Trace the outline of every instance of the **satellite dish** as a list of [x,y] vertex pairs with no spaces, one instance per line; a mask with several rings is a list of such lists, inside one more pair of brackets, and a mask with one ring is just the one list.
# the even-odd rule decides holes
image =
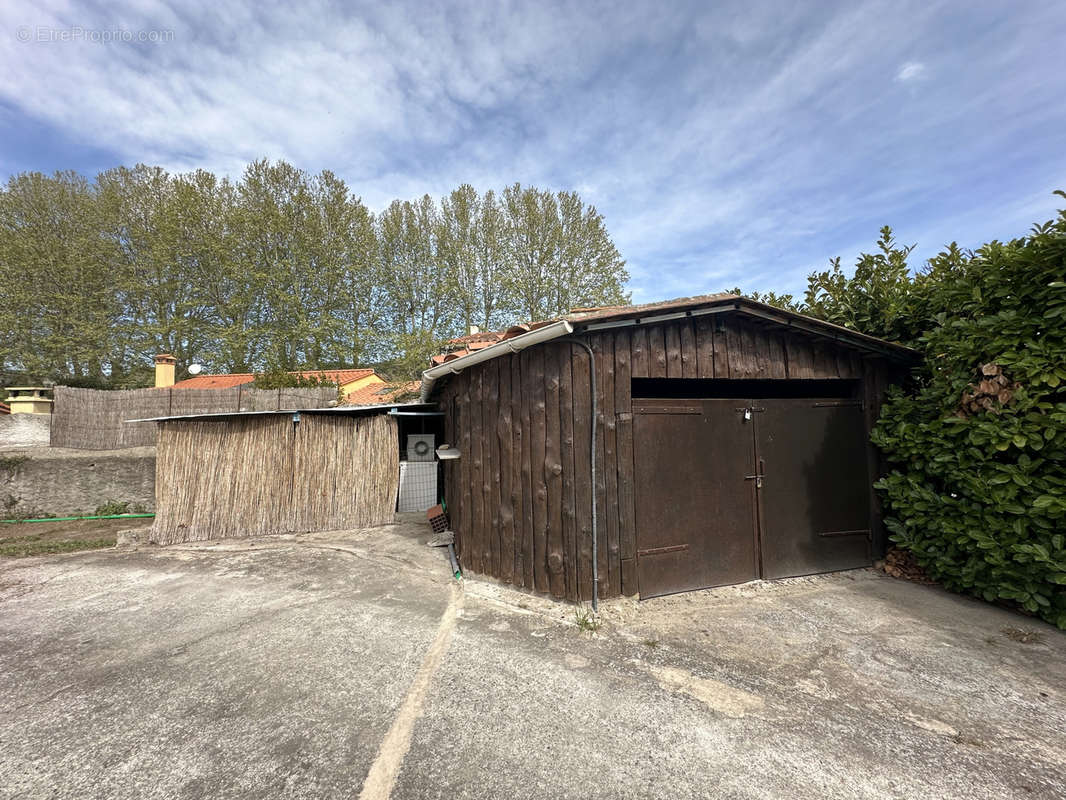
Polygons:
[[202,365],[198,363],[194,363],[188,366],[188,370],[189,374],[194,375],[198,375],[202,370]]

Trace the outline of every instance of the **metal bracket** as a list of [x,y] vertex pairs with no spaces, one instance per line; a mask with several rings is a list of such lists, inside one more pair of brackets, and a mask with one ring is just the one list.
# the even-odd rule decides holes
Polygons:
[[675,406],[653,405],[633,405],[633,414],[702,414],[702,407],[698,406]]
[[652,548],[637,551],[638,557],[684,551],[689,549],[689,544],[681,544],[677,545]]
[[871,531],[868,529],[860,529],[858,530],[828,531],[822,532],[818,532],[818,537],[834,537],[857,536],[863,536],[871,540]]

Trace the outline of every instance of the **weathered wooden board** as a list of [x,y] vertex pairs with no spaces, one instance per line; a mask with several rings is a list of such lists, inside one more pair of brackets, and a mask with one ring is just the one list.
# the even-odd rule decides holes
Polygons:
[[512,486],[512,501],[515,510],[514,531],[514,553],[513,582],[519,586],[525,586],[524,551],[523,547],[525,522],[529,517],[524,505],[525,491],[525,481],[524,464],[528,463],[525,432],[528,425],[523,414],[525,390],[520,355],[509,355],[512,387],[511,393],[513,410],[512,426],[514,462],[511,466]]
[[608,381],[606,362],[608,357],[604,351],[605,336],[591,337],[590,345],[596,356],[597,410],[596,426],[597,430],[597,464],[595,489],[597,496],[597,563],[599,586],[598,594],[602,597],[608,596],[610,571],[609,562],[609,551],[607,477],[608,470],[606,453],[607,441],[606,410],[605,406],[608,393],[613,397],[613,388]]
[[696,343],[694,321],[690,319],[679,320],[678,326],[680,333],[681,378],[698,378],[698,355]]
[[626,559],[635,564],[636,541],[633,484],[633,444],[631,382],[631,370],[632,336],[630,331],[622,330],[615,335],[615,415],[617,420],[616,437],[617,441],[616,448],[617,493],[616,502],[619,523],[619,553],[622,563],[620,579],[622,593],[628,595],[636,594],[637,590],[635,569],[627,573]]
[[588,354],[582,349],[574,347],[575,357],[572,363],[572,372],[574,396],[574,454],[575,462],[574,481],[575,489],[578,562],[577,577],[578,599],[588,601],[592,596],[592,569],[593,557],[591,528],[592,524],[591,504],[593,487],[591,482],[593,426],[590,418],[591,408],[591,386]]
[[667,356],[664,329],[662,325],[647,326],[648,354],[648,378],[667,378]]
[[546,402],[545,347],[530,348],[532,371],[530,388],[532,396],[531,405],[531,466],[533,497],[533,553],[534,587],[541,592],[548,592],[550,588],[548,572],[547,548],[548,526],[548,500],[544,466],[546,455]]
[[521,394],[522,414],[521,473],[522,495],[522,536],[521,545],[522,569],[522,581],[520,585],[530,589],[534,588],[534,546],[532,463],[532,443],[533,438],[531,385],[534,380],[532,362],[534,353],[530,350],[521,351],[522,390]]
[[616,397],[616,364],[614,335],[607,334],[598,338],[603,375],[602,414],[604,447],[603,468],[605,488],[605,530],[607,542],[607,596],[618,596],[621,592],[619,519],[618,496],[617,450],[617,423],[615,407]]
[[514,501],[512,491],[512,466],[515,461],[513,449],[513,413],[511,393],[511,369],[509,357],[499,359],[498,366],[499,388],[498,423],[497,429],[499,460],[497,465],[499,506],[499,530],[500,552],[498,577],[509,583],[513,581],[515,560]]
[[547,491],[546,542],[546,554],[549,587],[552,596],[565,597],[565,579],[562,522],[563,473],[561,445],[560,394],[561,385],[559,363],[556,351],[563,348],[554,342],[551,346],[543,348],[545,352],[545,456],[542,468]]
[[682,365],[681,340],[680,322],[663,326],[666,352],[666,378],[683,378]]
[[641,326],[634,329],[631,334],[631,369],[633,378],[645,378],[650,377],[649,370],[648,343],[647,329]]
[[501,507],[499,469],[500,462],[498,425],[499,419],[500,383],[499,372],[500,362],[495,360],[486,364],[483,394],[484,399],[483,424],[485,453],[482,490],[485,505],[490,566],[485,569],[492,575],[502,575],[501,558],[500,511]]
[[575,452],[573,371],[574,367],[574,347],[568,343],[556,347],[556,353],[560,382],[559,387],[562,482],[562,497],[561,504],[563,552],[566,597],[575,599],[579,593],[577,572],[578,562],[576,499],[576,463],[580,463]]

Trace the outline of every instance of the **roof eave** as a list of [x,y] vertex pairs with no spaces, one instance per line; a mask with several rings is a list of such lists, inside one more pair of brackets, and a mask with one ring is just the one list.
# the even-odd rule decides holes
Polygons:
[[527,347],[564,336],[573,332],[574,328],[570,321],[562,319],[515,337],[503,340],[422,372],[422,384],[420,398],[423,403],[428,402],[436,381],[450,374],[457,374],[464,369],[509,353],[519,352]]
[[739,296],[729,295],[721,298],[671,306],[635,308],[612,314],[573,314],[519,336],[501,341],[424,371],[420,398],[423,403],[428,402],[436,381],[466,368],[547,340],[554,339],[575,332],[580,333],[631,325],[650,324],[722,313],[735,312],[765,319],[788,328],[833,341],[903,364],[914,364],[922,358],[917,350],[811,317]]
[[569,318],[578,332],[593,331],[629,325],[652,324],[690,317],[730,312],[742,313],[762,318],[787,327],[839,342],[902,362],[915,362],[921,357],[917,350],[796,312],[790,311],[739,296],[728,296],[720,299],[662,308],[637,309],[610,315],[575,315]]

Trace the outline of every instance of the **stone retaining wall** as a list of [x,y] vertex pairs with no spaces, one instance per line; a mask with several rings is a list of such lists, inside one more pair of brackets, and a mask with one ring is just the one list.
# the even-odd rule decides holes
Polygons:
[[44,447],[3,450],[0,454],[0,515],[45,513],[60,516],[91,514],[98,507],[110,501],[125,502],[153,510],[155,502],[155,447],[142,447],[100,452]]

